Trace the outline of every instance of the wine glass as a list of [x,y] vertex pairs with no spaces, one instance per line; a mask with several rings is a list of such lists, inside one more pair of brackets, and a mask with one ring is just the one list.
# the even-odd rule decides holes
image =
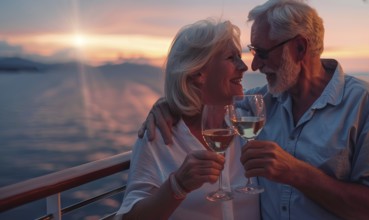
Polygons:
[[[205,105],[203,109],[202,116],[202,135],[209,149],[219,154],[225,155],[225,152],[233,138],[236,133],[231,124],[226,122],[226,117],[229,112],[230,105]],[[225,201],[233,199],[232,193],[223,189],[222,180],[222,172],[219,177],[219,185],[218,189],[214,192],[209,193],[206,198],[210,201]]]
[[[230,110],[230,120],[236,129],[238,134],[246,141],[252,140],[259,134],[263,127],[265,123],[266,119],[266,114],[263,96],[259,94],[255,94],[253,95],[239,95],[233,97],[233,106]],[[244,193],[255,194],[260,193],[264,191],[263,187],[253,183],[252,182],[251,178],[247,178],[247,182],[245,186],[236,187],[235,191]]]

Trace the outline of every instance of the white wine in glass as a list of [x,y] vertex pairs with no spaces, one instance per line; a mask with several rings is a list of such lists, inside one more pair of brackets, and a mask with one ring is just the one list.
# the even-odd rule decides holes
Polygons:
[[233,125],[237,130],[237,131],[243,138],[247,140],[251,140],[253,139],[259,134],[263,127],[265,122],[265,116],[261,117],[257,116],[258,117],[248,116],[241,116],[238,118],[232,118],[231,121]]
[[[233,106],[230,110],[230,120],[237,131],[237,133],[247,141],[252,140],[258,135],[264,126],[266,118],[265,106],[264,103],[263,96],[259,94],[253,95],[241,95],[233,97]],[[235,191],[243,193],[257,194],[263,192],[264,188],[256,184],[252,183],[251,178],[247,178],[247,182],[245,186],[236,187]]]
[[[205,105],[203,109],[202,116],[202,135],[209,149],[219,154],[225,155],[225,151],[226,151],[236,132],[230,124],[226,122],[226,117],[229,112],[230,105]],[[233,199],[232,193],[223,189],[222,182],[222,174],[220,174],[219,179],[219,185],[218,189],[214,192],[209,193],[206,198],[210,201],[225,201]]]

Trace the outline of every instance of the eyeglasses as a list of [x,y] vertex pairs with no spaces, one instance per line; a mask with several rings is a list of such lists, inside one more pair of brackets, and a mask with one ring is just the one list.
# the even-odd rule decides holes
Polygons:
[[250,44],[248,45],[247,46],[254,57],[256,55],[261,59],[266,59],[268,58],[268,54],[272,51],[279,47],[296,38],[298,36],[294,36],[296,37],[291,38],[280,43],[268,49],[263,49],[257,48]]

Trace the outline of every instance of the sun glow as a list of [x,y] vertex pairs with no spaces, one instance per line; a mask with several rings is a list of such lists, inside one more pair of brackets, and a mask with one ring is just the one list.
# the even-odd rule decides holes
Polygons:
[[79,48],[85,46],[87,42],[87,40],[85,36],[80,34],[76,34],[72,37],[72,41],[74,46]]
[[[52,56],[66,50],[65,48],[81,50],[83,49],[85,58],[90,62],[95,63],[110,62],[120,60],[139,60],[143,58],[149,60],[158,65],[162,64],[163,60],[167,53],[171,42],[171,37],[160,37],[140,35],[103,35],[74,33],[72,34],[51,34],[29,35],[18,36],[8,40],[9,43],[15,45],[23,45],[24,52],[41,54],[45,56]],[[67,54],[71,55],[74,53],[67,51]]]
[[[59,54],[65,55],[66,59],[70,59],[79,58],[82,54],[85,61],[93,65],[99,65],[108,62],[133,62],[146,63],[162,67],[173,37],[163,36],[137,35],[98,35],[100,34],[74,32],[67,34],[49,34],[29,35],[17,36],[6,40],[10,45],[22,45],[23,53],[34,54],[38,54],[44,56],[53,56],[57,58]],[[335,46],[328,46],[325,50],[322,56],[326,58],[334,58],[343,62],[344,66],[348,69],[367,71],[367,62],[369,58],[369,49],[367,45],[351,45],[350,48]],[[250,69],[253,56],[248,52],[244,52],[242,57]],[[361,60],[356,62],[353,60]]]

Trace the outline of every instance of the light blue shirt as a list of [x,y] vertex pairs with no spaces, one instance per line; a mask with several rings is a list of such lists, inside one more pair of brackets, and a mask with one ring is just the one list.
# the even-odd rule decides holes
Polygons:
[[[358,183],[369,186],[369,84],[352,76],[344,75],[343,71],[336,60],[322,60],[324,66],[335,69],[334,74],[322,94],[305,113],[295,125],[293,121],[291,97],[286,93],[274,96],[267,92],[267,87],[258,88],[247,91],[246,93],[263,93],[267,109],[267,123],[257,139],[275,141],[286,151],[298,159],[306,162],[318,168],[327,174],[339,180]],[[325,220],[338,218],[308,198],[302,193],[291,186],[277,183],[270,181],[265,178],[259,178],[259,183],[265,188],[265,192],[261,194],[261,212],[264,220],[273,219],[320,219]]]

